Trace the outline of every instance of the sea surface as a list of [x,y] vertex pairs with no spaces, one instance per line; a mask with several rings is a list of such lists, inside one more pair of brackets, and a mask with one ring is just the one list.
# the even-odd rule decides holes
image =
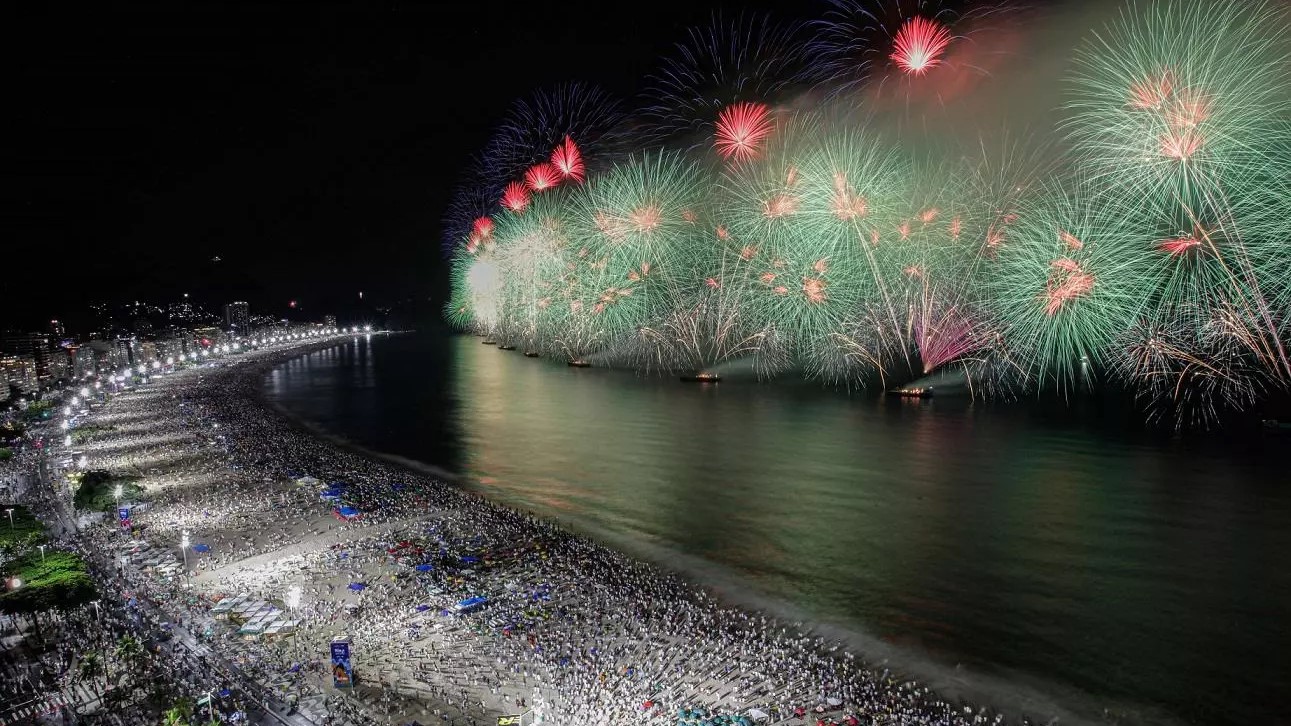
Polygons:
[[803,384],[731,379],[712,386],[609,370],[573,368],[489,346],[470,336],[406,335],[362,338],[292,360],[266,375],[268,397],[305,421],[370,449],[411,459],[459,476],[463,486],[614,542],[655,554],[746,595],[797,609],[813,621],[845,628],[894,664],[943,688],[1038,713],[1065,713],[1064,723],[1291,724],[1291,435],[1258,432],[1180,437],[1146,430],[1125,407],[1084,399],[1065,405],[975,403],[964,399],[900,400]]

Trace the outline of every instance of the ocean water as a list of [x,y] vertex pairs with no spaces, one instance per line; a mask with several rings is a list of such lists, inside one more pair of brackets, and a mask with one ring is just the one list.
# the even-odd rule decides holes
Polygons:
[[1176,437],[1144,430],[1126,410],[1104,402],[986,404],[959,399],[900,400],[797,384],[731,380],[707,386],[607,370],[573,368],[496,349],[468,336],[408,335],[359,339],[284,363],[265,378],[266,395],[292,413],[358,445],[451,472],[467,487],[714,580],[733,596],[781,608],[855,637],[860,647],[951,693],[985,699],[1034,715],[1063,714],[1062,722],[1275,724],[1291,722],[1291,466],[1291,436],[1261,433]]

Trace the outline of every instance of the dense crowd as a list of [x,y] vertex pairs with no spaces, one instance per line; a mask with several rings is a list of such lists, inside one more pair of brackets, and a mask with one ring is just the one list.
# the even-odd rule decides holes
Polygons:
[[[81,446],[94,465],[142,475],[150,505],[131,516],[142,540],[186,563],[185,573],[172,577],[123,557],[117,561],[128,584],[188,631],[204,639],[237,672],[264,685],[275,699],[315,722],[493,724],[497,715],[526,712],[554,724],[830,723],[964,725],[1004,722],[999,714],[942,699],[928,688],[864,663],[837,645],[766,616],[729,606],[679,577],[522,513],[499,506],[429,477],[327,441],[286,420],[261,398],[262,373],[280,357],[267,355],[258,361],[176,374],[111,402],[92,417],[111,431]],[[210,607],[221,597],[244,594],[282,605],[290,587],[302,588],[293,637],[243,638],[235,625],[211,619]],[[351,639],[357,688],[333,690],[327,643],[339,635]],[[112,523],[92,527],[82,535],[85,549],[105,557],[140,545]],[[185,532],[205,552],[178,549]],[[485,598],[480,607],[458,607],[469,598]]]

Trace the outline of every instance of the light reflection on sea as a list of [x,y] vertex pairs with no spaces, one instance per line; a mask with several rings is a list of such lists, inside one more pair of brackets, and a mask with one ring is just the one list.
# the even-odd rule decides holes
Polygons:
[[406,336],[351,343],[286,363],[266,378],[268,395],[299,415],[360,444],[460,473],[485,495],[599,532],[667,548],[726,568],[764,592],[949,664],[1025,677],[1088,694],[1095,705],[1130,702],[1195,723],[1278,723],[1282,704],[1273,696],[1291,683],[1291,570],[1281,565],[1291,554],[1291,478],[1276,453],[1291,442],[1285,438],[1175,440],[1144,434],[1097,405],[1056,412],[1031,405],[992,406],[952,400],[896,401],[821,390],[813,386],[730,381],[714,386],[644,378],[625,372],[571,368],[482,345],[473,337]]

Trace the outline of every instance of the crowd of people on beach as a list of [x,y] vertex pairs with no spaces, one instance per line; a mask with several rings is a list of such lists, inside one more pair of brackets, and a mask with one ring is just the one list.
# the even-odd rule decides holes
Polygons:
[[[172,374],[97,408],[89,418],[105,431],[80,445],[91,466],[138,476],[148,503],[131,511],[132,532],[110,520],[84,529],[80,548],[113,570],[130,591],[227,662],[231,671],[266,688],[265,698],[306,723],[397,723],[494,724],[498,715],[526,714],[524,724],[898,724],[951,726],[1004,723],[999,713],[950,700],[792,624],[725,604],[700,586],[535,517],[503,507],[446,483],[328,441],[291,422],[262,399],[264,372],[290,354],[281,353]],[[291,635],[244,637],[235,624],[214,618],[210,608],[221,599],[241,595],[262,599],[291,612]],[[334,690],[328,644],[340,636],[351,641],[355,687]],[[130,555],[144,545],[184,564],[179,574],[145,566]],[[299,587],[299,604],[288,606],[286,592]]]

